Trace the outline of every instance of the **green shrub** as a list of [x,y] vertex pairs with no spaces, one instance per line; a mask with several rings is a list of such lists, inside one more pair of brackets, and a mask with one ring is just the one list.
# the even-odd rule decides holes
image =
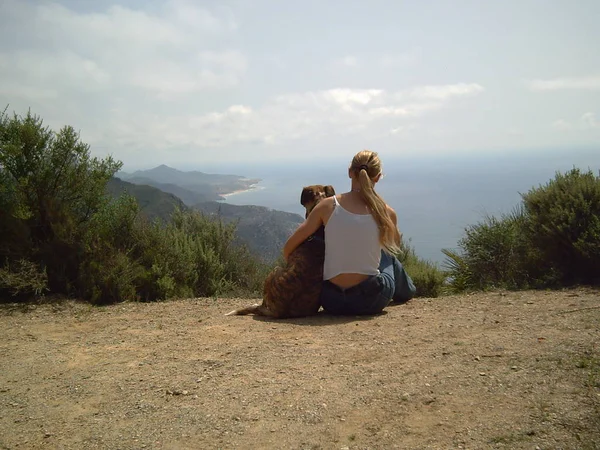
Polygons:
[[128,196],[123,196],[113,201],[107,200],[91,219],[82,238],[82,253],[81,260],[78,270],[77,291],[79,296],[96,304],[105,304],[128,300],[137,300],[139,282],[145,272],[142,266],[130,256],[136,248],[136,231],[139,209],[134,199]]
[[174,213],[172,222],[165,225],[156,222],[152,224],[141,224],[139,239],[140,245],[135,255],[144,267],[150,268],[146,273],[141,286],[141,299],[148,300],[189,296],[213,296],[231,293],[255,294],[261,290],[266,268],[245,247],[234,244],[235,234],[235,224],[225,224],[217,218],[208,217],[196,211],[182,211],[178,210]]
[[443,250],[447,258],[445,263],[450,279],[449,289],[456,292],[461,290],[484,289],[490,287],[499,287],[511,289],[529,287],[532,281],[529,272],[536,262],[535,253],[525,238],[523,231],[526,218],[522,209],[518,208],[512,214],[504,215],[499,219],[492,216],[485,217],[484,221],[466,228],[464,237],[458,243],[461,253]]
[[600,179],[590,172],[582,173],[576,168],[565,174],[557,173],[555,179],[522,195],[523,202],[513,213],[500,218],[486,217],[484,221],[466,228],[465,235],[458,243],[459,251],[442,250],[447,258],[445,262],[449,277],[449,289],[455,292],[478,289],[499,288],[519,289],[524,288],[559,287],[577,283],[592,284],[600,282]]
[[445,280],[446,276],[435,264],[429,261],[419,258],[411,246],[403,242],[401,246],[402,252],[398,255],[396,255],[415,284],[416,290],[416,297],[437,297],[443,293]]
[[105,183],[122,165],[109,157],[103,160],[91,157],[88,145],[80,141],[79,136],[72,127],[65,127],[56,133],[43,126],[42,120],[28,112],[24,117],[14,114],[11,118],[4,110],[0,115],[0,203],[2,207],[0,230],[0,264],[11,263],[23,259],[33,262],[47,273],[49,289],[53,292],[71,293],[77,276],[80,241],[87,224],[103,203]]
[[234,245],[235,224],[225,225],[219,220],[203,216],[199,213],[177,211],[169,223],[149,223],[141,217],[135,199],[125,195],[113,201],[106,197],[106,183],[122,165],[111,158],[99,160],[90,156],[89,146],[82,142],[71,127],[65,127],[56,133],[43,126],[41,119],[29,113],[24,117],[16,115],[10,116],[0,111],[0,294],[38,294],[47,288],[50,292],[78,296],[98,304],[130,300],[151,300],[193,296],[210,296],[232,292],[257,292],[261,286],[265,269],[244,247]]
[[600,177],[594,175],[591,171],[583,172],[575,168],[564,174],[557,173],[554,179],[543,186],[532,189],[526,194],[522,195],[524,207],[527,213],[527,234],[533,246],[538,249],[541,258],[549,263],[558,276],[558,282],[563,285],[578,283],[598,283],[600,279]]
[[2,298],[2,292],[6,292],[13,297],[18,297],[24,295],[32,295],[39,298],[47,289],[47,276],[46,272],[33,262],[23,259],[21,259],[12,264],[6,262],[4,267],[0,268],[0,298]]

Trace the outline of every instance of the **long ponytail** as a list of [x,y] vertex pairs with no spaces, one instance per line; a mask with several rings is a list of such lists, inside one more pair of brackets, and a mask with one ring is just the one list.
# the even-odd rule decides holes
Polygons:
[[400,235],[397,227],[389,215],[387,205],[383,199],[374,191],[374,184],[372,180],[381,174],[381,162],[376,152],[365,150],[360,152],[354,157],[351,165],[351,169],[357,176],[360,186],[360,192],[363,199],[371,211],[373,217],[379,229],[379,239],[382,246],[385,250],[391,253],[396,253],[400,252]]

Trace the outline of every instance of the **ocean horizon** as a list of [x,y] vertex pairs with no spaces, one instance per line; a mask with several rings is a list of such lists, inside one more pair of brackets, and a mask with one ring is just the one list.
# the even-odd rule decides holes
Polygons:
[[[598,173],[600,166],[600,152],[586,150],[578,152],[549,152],[545,154],[510,154],[415,160],[409,162],[394,160],[384,161],[384,176],[376,186],[376,190],[397,213],[399,229],[419,256],[439,264],[445,260],[442,249],[458,249],[458,242],[464,235],[465,228],[483,220],[486,215],[498,216],[512,212],[521,202],[520,194],[551,180],[557,171],[564,172],[576,167],[585,170],[590,169]],[[346,164],[324,164],[307,170],[301,166],[282,163],[264,167],[247,166],[242,173],[239,168],[230,167],[239,175],[262,179],[253,189],[228,195],[224,202],[236,205],[257,205],[303,215],[304,210],[300,203],[300,194],[303,186],[314,184],[332,184],[337,193],[347,192],[350,187]],[[229,167],[218,167],[221,174]]]

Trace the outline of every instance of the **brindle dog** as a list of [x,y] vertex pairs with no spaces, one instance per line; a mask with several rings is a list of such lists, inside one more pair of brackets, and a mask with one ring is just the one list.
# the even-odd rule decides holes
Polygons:
[[[324,226],[296,248],[289,256],[287,263],[284,267],[276,267],[265,280],[262,304],[257,304],[244,308],[232,311],[226,315],[240,315],[253,314],[281,319],[285,318],[302,317],[316,314],[320,307],[319,299],[323,280],[323,268],[325,248],[324,237]],[[314,207],[324,198],[334,196],[335,192],[333,186],[314,185],[312,186],[304,187],[301,196],[301,204],[306,208],[306,218]]]

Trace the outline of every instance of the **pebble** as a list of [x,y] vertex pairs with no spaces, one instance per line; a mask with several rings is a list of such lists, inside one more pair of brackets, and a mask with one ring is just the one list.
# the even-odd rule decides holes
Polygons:
[[484,372],[480,372],[479,375],[482,376],[486,376],[486,373]]

